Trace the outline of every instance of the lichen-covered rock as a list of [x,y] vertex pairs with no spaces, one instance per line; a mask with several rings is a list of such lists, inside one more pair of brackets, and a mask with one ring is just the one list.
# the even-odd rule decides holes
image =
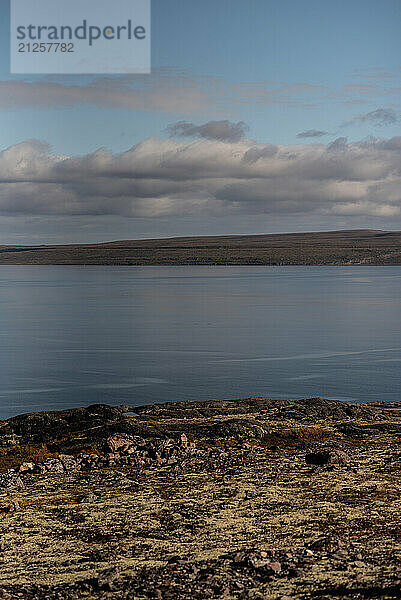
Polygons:
[[134,443],[132,436],[125,434],[115,434],[107,438],[106,445],[110,453],[126,452],[133,447]]
[[64,468],[63,464],[61,460],[57,458],[49,458],[47,459],[41,463],[42,467],[44,467],[45,471],[45,472],[52,473],[62,473],[64,472]]
[[18,501],[19,500],[12,500],[11,504],[10,504],[8,512],[10,513],[14,513],[20,511],[21,509],[21,507]]
[[60,454],[59,459],[61,462],[65,471],[70,472],[78,470],[80,467],[77,460],[74,456],[70,455]]

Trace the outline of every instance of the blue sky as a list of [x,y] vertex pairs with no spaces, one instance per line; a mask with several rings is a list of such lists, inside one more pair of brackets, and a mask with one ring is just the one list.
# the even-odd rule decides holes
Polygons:
[[[383,140],[400,136],[401,92],[400,49],[401,3],[397,0],[341,0],[334,3],[327,0],[246,0],[152,0],[152,76],[12,76],[9,69],[9,9],[7,1],[1,4],[0,103],[1,150],[33,138],[51,145],[46,151],[49,156],[80,157],[103,148],[117,155],[153,137],[167,143],[171,140],[171,124],[183,121],[197,127],[210,122],[244,122],[244,137],[256,144],[289,146],[328,145],[339,138],[351,145],[371,137]],[[124,204],[124,209],[114,214],[92,208],[87,212],[34,206],[30,214],[28,201],[13,212],[10,198],[0,220],[0,242],[5,239],[3,229],[29,241],[41,239],[46,231],[46,241],[62,239],[59,230],[65,229],[68,239],[80,240],[89,235],[91,239],[200,233],[254,232],[305,229],[310,224],[319,229],[367,226],[389,227],[396,220],[394,170],[392,165],[379,182],[388,192],[385,209],[375,207],[370,185],[369,207],[363,213],[351,205],[356,194],[356,186],[343,197],[343,212],[334,210],[332,205],[311,212],[287,202],[267,209],[269,217],[261,227],[257,206],[234,215],[239,200],[227,199],[227,186],[237,185],[226,176],[225,190],[194,184],[191,190],[177,189],[154,196],[149,192],[130,198],[142,207],[133,211]],[[212,154],[213,133],[204,139],[204,131],[192,128],[193,136],[179,134],[173,152],[187,152],[188,144],[205,143]],[[205,205],[205,196],[217,199],[215,209],[190,208],[194,191]],[[164,203],[163,208],[143,208],[147,198]],[[329,187],[336,203],[338,192]],[[82,223],[82,232],[76,233],[77,224]],[[173,202],[177,208],[167,210]],[[223,202],[229,202],[226,213]]]
[[[266,106],[251,102],[228,108],[229,115],[249,123],[251,136],[256,140],[277,143],[295,143],[298,132],[309,129],[326,130],[336,136],[341,124],[357,114],[399,102],[400,89],[393,94],[388,90],[401,87],[399,63],[400,49],[401,3],[397,0],[360,0],[332,2],[325,0],[284,0],[277,2],[262,0],[236,1],[152,0],[152,68],[176,69],[194,77],[216,77],[231,83],[282,82],[288,84],[304,83],[327,88],[328,92],[301,92],[293,97],[294,106],[278,103]],[[0,112],[2,147],[32,137],[48,141],[57,152],[86,153],[102,145],[119,152],[149,135],[157,135],[171,122],[182,117],[182,113],[114,110],[102,110],[94,106],[56,107],[51,102],[40,109],[8,110]],[[27,79],[23,76],[11,76],[9,72],[9,19],[5,1],[1,21],[1,80]],[[382,129],[368,123],[347,127],[346,134],[351,137],[382,133]],[[377,84],[384,88],[360,94],[356,89],[339,98],[344,85]],[[83,76],[61,76],[52,80],[85,85],[91,77]],[[208,118],[209,111],[193,112],[191,120]],[[399,123],[386,129],[386,135],[396,135],[400,128]],[[392,78],[373,78],[375,69],[382,69],[378,73],[388,73]],[[30,80],[42,81],[44,76],[29,76]],[[365,104],[344,104],[347,100]]]

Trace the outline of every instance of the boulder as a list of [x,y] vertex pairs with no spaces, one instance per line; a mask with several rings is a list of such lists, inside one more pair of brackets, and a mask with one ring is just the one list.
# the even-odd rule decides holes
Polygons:
[[314,452],[310,452],[306,454],[305,459],[305,463],[316,466],[333,465],[345,465],[348,461],[348,455],[344,451],[336,449],[327,449]]
[[49,458],[44,461],[40,465],[45,468],[45,472],[54,473],[64,473],[64,469],[63,464],[58,458]]
[[110,453],[115,453],[126,452],[133,447],[134,444],[132,436],[123,433],[119,434],[118,433],[112,435],[107,438],[106,445]]
[[60,454],[59,457],[64,469],[66,472],[75,471],[79,469],[79,466],[76,458],[72,455]]

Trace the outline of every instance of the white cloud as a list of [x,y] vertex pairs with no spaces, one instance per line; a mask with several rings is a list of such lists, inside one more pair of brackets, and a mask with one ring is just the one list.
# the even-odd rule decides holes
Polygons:
[[120,154],[114,154],[104,149],[85,156],[54,156],[46,144],[33,140],[12,146],[0,153],[0,213],[4,215],[93,216],[116,215],[135,218],[146,217],[152,218],[189,215],[213,216],[239,214],[352,215],[382,217],[390,217],[401,214],[401,138],[366,140],[362,142],[330,144],[279,146],[260,144],[244,139],[230,144],[214,140],[182,141],[150,138]]

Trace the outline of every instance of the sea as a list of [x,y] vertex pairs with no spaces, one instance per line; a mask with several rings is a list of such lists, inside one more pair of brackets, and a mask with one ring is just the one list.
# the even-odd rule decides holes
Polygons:
[[159,266],[0,266],[0,419],[26,412],[84,406],[96,403],[140,405],[170,401],[225,399],[260,396],[287,399],[317,396],[354,402],[387,401],[401,400],[401,267],[393,266]]

